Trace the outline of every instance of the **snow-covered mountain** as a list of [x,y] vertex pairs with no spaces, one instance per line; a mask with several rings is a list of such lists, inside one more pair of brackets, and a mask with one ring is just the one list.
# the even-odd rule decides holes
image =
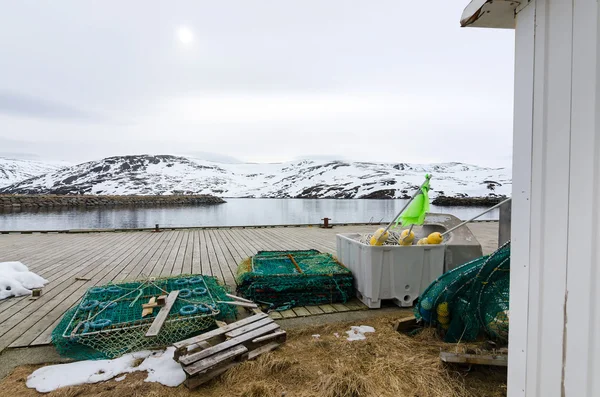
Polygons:
[[53,162],[43,162],[27,160],[8,159],[0,157],[0,188],[25,180],[32,177],[56,171],[65,166],[67,163]]
[[504,168],[496,169],[458,163],[449,163],[425,165],[400,163],[374,163],[316,160],[302,160],[284,163],[268,164],[245,163],[235,164],[216,163],[192,158],[167,155],[136,155],[113,157],[68,167],[1,188],[0,193],[39,194],[90,194],[113,195],[136,194],[144,195],[167,194],[212,194],[223,197],[307,198],[405,198],[412,190],[423,182],[426,173],[432,174],[430,197],[441,195],[456,196],[483,197],[493,195],[509,195],[511,190],[511,170]]

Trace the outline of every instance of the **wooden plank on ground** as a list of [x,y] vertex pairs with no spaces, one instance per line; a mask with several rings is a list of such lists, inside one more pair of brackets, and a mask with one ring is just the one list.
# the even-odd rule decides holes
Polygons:
[[278,312],[276,311],[274,311],[269,313],[269,317],[273,319],[280,319],[284,317]]
[[397,332],[408,332],[413,330],[418,327],[417,321],[415,317],[414,316],[410,316],[405,318],[400,319],[395,322],[394,321],[393,329]]
[[161,272],[158,274],[162,277],[170,276],[175,264],[175,261],[180,250],[185,236],[185,232],[180,229],[177,233],[177,237],[175,240],[173,245],[170,250],[169,254],[166,258],[162,266]]
[[191,345],[198,344],[198,343],[223,334],[256,321],[258,321],[267,317],[267,315],[263,313],[259,314],[256,314],[236,322],[229,324],[225,326],[202,334],[191,338],[174,343],[173,346],[178,349]]
[[225,282],[225,279],[220,268],[219,264],[214,247],[210,231],[208,230],[204,230],[206,241],[211,275],[218,278],[223,282]]
[[158,335],[172,307],[176,300],[180,290],[176,290],[170,292],[166,300],[165,306],[161,307],[161,308],[158,314],[151,325],[145,336],[148,337],[153,337]]
[[217,377],[238,364],[237,362],[232,362],[221,368],[215,370],[205,375],[201,376],[188,377],[184,383],[188,389],[194,389],[211,380]]
[[223,254],[225,258],[226,263],[232,276],[233,285],[237,285],[237,281],[235,277],[237,273],[237,267],[241,259],[238,255],[237,251],[230,242],[228,238],[222,230],[215,230],[218,237],[219,245]]
[[323,314],[325,313],[323,309],[321,307],[317,306],[305,306],[306,310],[307,310],[313,315]]
[[127,273],[123,274],[123,279],[132,280],[136,280],[139,276],[145,277],[149,276],[153,271],[158,259],[164,250],[169,240],[172,236],[172,232],[162,232],[153,234],[159,236],[152,248],[139,258],[133,268],[129,269]]
[[179,231],[171,231],[167,233],[171,234],[170,235],[168,240],[166,241],[163,249],[158,255],[153,262],[153,267],[147,275],[154,276],[160,276],[163,269],[172,250],[175,243],[179,236]]
[[272,351],[276,349],[280,346],[280,343],[276,342],[272,342],[270,343],[262,346],[255,349],[250,352],[248,356],[248,360],[251,360],[257,357],[262,354]]
[[174,276],[182,274],[190,274],[193,272],[192,268],[194,240],[194,233],[191,231],[187,231],[186,233],[188,236],[186,247],[182,264],[182,268],[175,267],[172,274]]
[[444,362],[448,363],[469,364],[485,365],[506,367],[508,364],[508,355],[489,355],[475,354],[457,353],[445,352],[441,351],[440,354],[440,359]]
[[187,365],[232,347],[254,339],[258,337],[273,331],[279,328],[279,325],[272,323],[265,326],[224,342],[196,353],[180,357],[180,363]]
[[354,311],[359,310],[366,310],[369,308],[361,302],[356,298],[354,298],[344,304],[347,308]]
[[324,305],[319,305],[319,308],[325,313],[334,313],[338,311],[331,305],[327,304],[326,304]]
[[228,304],[226,305],[245,307],[245,308],[254,309],[258,308],[258,305],[254,303],[249,303],[238,301],[216,301],[216,303],[221,304]]
[[289,309],[288,310],[284,310],[279,312],[282,316],[284,318],[293,318],[297,317],[297,316],[293,310]]
[[234,277],[234,273],[229,266],[228,262],[232,262],[232,265],[235,266],[235,260],[231,259],[228,261],[224,252],[228,252],[226,248],[222,246],[224,243],[221,237],[218,235],[217,230],[210,230],[209,234],[211,238],[218,265],[222,276],[222,279],[226,285],[232,286],[236,285]]
[[231,298],[235,300],[247,303],[251,303],[254,304],[254,302],[252,300],[246,299],[242,297],[239,297],[239,296],[227,293],[226,296]]
[[234,338],[248,332],[266,325],[272,323],[273,321],[271,318],[267,317],[257,321],[228,332],[224,335],[228,338]]
[[199,244],[200,252],[202,275],[212,275],[212,273],[210,265],[210,261],[208,251],[208,240],[206,235],[205,230],[198,230]]
[[193,363],[187,366],[182,367],[186,373],[191,376],[203,371],[206,371],[226,361],[242,355],[248,352],[248,349],[242,345],[238,345],[223,351],[207,358]]
[[293,308],[293,310],[296,315],[300,317],[310,316],[312,314],[304,307],[297,307]]
[[193,235],[193,239],[192,262],[192,274],[198,274],[202,272],[200,252],[200,246],[199,235],[198,230],[192,230],[191,232]]
[[242,260],[248,257],[252,256],[256,254],[256,252],[253,247],[250,246],[237,231],[238,230],[225,230],[229,235],[229,239],[235,243],[233,244],[237,244],[238,248],[242,257]]
[[350,311],[350,309],[343,304],[338,303],[334,303],[330,305],[335,309],[335,310],[339,312],[343,312]]
[[252,340],[252,343],[260,343],[268,340],[275,339],[279,339],[278,342],[282,342],[283,341],[287,338],[287,334],[285,330],[279,330],[269,334],[265,335]]

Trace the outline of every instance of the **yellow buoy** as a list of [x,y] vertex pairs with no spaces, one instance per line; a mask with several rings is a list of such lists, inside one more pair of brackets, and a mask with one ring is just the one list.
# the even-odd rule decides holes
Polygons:
[[427,240],[428,244],[441,244],[443,240],[443,238],[439,232],[435,232],[428,235]]
[[424,238],[420,239],[417,243],[417,245],[425,245],[429,244],[427,238]]
[[385,228],[379,228],[373,235],[370,240],[370,245],[375,246],[382,246],[388,238],[390,233],[386,231],[384,235]]
[[409,235],[409,229],[403,230],[400,236],[399,243],[399,245],[404,246],[408,246],[412,245],[413,242],[415,237],[414,232],[410,231]]
[[443,325],[451,323],[450,322],[450,317],[448,316],[438,316],[437,319],[438,322]]
[[449,309],[448,302],[441,302],[437,307],[436,311],[439,317],[440,316],[449,316]]

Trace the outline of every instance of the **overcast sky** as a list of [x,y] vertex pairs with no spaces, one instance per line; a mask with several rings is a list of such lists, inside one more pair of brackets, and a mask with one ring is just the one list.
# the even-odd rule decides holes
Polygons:
[[460,15],[468,0],[401,1],[395,0],[299,0],[87,1],[83,0],[25,1],[0,0],[0,156],[81,162],[115,155],[149,153],[235,158],[245,161],[269,162],[311,157],[393,162],[436,162],[455,161],[503,167],[511,163],[514,31],[459,28]]

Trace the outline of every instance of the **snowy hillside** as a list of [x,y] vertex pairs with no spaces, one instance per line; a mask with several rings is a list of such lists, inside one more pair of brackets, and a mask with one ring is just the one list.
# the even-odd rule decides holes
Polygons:
[[421,184],[426,173],[433,174],[431,197],[463,195],[471,197],[480,197],[492,195],[509,195],[511,190],[511,171],[507,169],[495,169],[457,163],[424,165],[400,163],[395,164],[385,163],[380,164],[355,162],[306,160],[272,164],[224,164],[184,157],[165,155],[138,155],[113,157],[65,168],[0,189],[0,193],[39,194],[140,194],[144,195],[201,193],[227,197],[302,198],[399,198],[411,193],[411,189]]
[[65,164],[59,163],[49,163],[26,160],[8,159],[0,157],[0,188],[25,180],[32,177],[55,171],[65,166]]

